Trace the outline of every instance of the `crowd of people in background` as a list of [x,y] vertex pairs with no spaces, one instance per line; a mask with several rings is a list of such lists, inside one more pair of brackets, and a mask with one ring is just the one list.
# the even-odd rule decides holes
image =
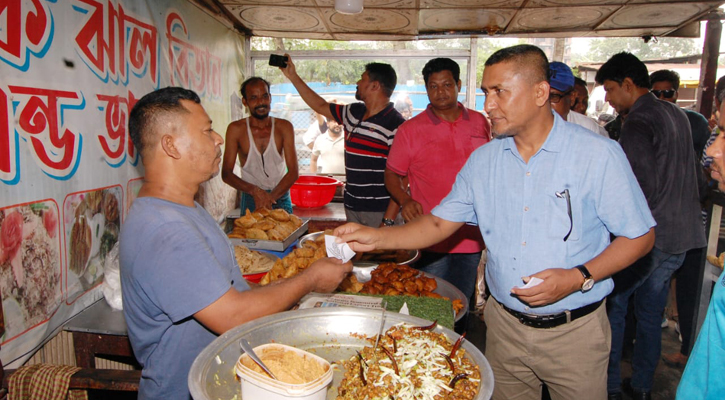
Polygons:
[[[518,45],[496,51],[485,63],[481,85],[485,98],[483,113],[459,103],[460,66],[449,57],[427,61],[422,72],[429,105],[415,116],[408,95],[391,101],[398,78],[391,64],[367,63],[357,84],[356,102],[345,104],[323,98],[300,78],[290,55],[281,70],[316,116],[303,139],[311,155],[311,173],[345,174],[344,205],[348,223],[334,231],[356,251],[379,249],[423,249],[417,268],[449,281],[472,299],[483,251],[489,297],[484,313],[487,328],[485,353],[495,375],[493,399],[540,398],[545,386],[553,399],[622,399],[623,392],[636,399],[651,399],[655,368],[661,356],[660,329],[672,277],[677,276],[677,298],[683,342],[682,352],[663,357],[668,364],[686,368],[677,398],[715,398],[722,393],[723,349],[725,276],[718,280],[708,315],[692,354],[688,354],[694,307],[692,288],[698,284],[697,266],[706,245],[701,203],[709,185],[708,174],[723,188],[725,140],[723,135],[725,83],[718,82],[718,126],[712,131],[705,116],[676,106],[680,78],[672,71],[649,71],[637,57],[624,51],[610,58],[595,75],[617,115],[603,127],[587,115],[589,87],[563,63],[550,62],[537,46]],[[309,291],[332,291],[352,266],[325,258],[283,284],[251,289],[241,276],[226,239],[209,215],[193,199],[199,185],[221,171],[222,180],[239,191],[241,212],[273,207],[293,211],[288,191],[299,175],[294,128],[288,120],[270,117],[270,84],[261,77],[251,77],[241,84],[240,93],[249,116],[229,124],[224,138],[215,132],[196,94],[181,88],[160,89],[141,98],[130,114],[129,131],[146,168],[146,180],[121,231],[121,265],[125,313],[131,342],[143,368],[140,397],[189,398],[186,377],[193,358],[218,335],[240,323],[288,308]],[[623,380],[619,366],[625,339],[625,321],[630,308],[636,315],[632,378]],[[168,238],[175,238],[175,252],[160,252]],[[178,294],[194,284],[195,290],[179,301]]]

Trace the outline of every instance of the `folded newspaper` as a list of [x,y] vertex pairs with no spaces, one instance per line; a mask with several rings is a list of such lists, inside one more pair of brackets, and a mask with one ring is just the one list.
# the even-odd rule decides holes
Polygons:
[[379,297],[362,296],[342,294],[334,294],[330,293],[326,294],[313,292],[303,297],[300,301],[296,309],[302,309],[328,307],[336,307],[345,306],[372,309],[381,309],[383,298]]

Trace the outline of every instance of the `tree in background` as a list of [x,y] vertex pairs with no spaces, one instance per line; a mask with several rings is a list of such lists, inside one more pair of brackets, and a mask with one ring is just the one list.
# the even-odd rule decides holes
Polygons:
[[607,61],[610,57],[617,53],[624,51],[630,52],[642,60],[647,60],[664,59],[692,55],[701,53],[702,49],[698,48],[695,39],[673,38],[652,38],[647,44],[642,38],[605,38],[592,40],[588,52],[584,55],[584,59],[576,59],[579,57],[574,57],[575,61],[584,62],[602,63]]

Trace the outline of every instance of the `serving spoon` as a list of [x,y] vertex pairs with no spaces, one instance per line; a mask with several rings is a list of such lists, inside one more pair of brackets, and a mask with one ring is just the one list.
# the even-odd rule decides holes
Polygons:
[[250,344],[245,338],[241,338],[239,343],[242,350],[258,365],[274,380],[278,380],[278,379],[256,354]]

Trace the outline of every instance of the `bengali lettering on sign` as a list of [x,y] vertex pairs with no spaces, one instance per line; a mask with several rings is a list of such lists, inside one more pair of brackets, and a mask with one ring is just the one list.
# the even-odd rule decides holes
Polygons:
[[103,2],[92,0],[75,0],[74,9],[80,13],[87,15],[87,19],[78,32],[75,38],[78,53],[89,68],[104,82],[110,81],[127,85],[129,81],[129,71],[139,78],[148,77],[153,82],[154,87],[158,87],[159,77],[157,28],[149,21],[145,21],[126,12],[121,4],[114,6],[112,1]]
[[85,108],[85,100],[80,92],[17,86],[8,86],[14,98],[15,119],[17,117],[17,124],[16,128],[20,136],[28,141],[33,157],[43,172],[56,179],[64,180],[70,178],[78,167],[82,148],[82,137],[80,132],[74,132],[63,124],[64,113]]
[[44,56],[51,44],[53,32],[53,20],[50,15],[46,1],[40,0],[33,0],[29,1],[0,1],[0,16],[4,16],[5,24],[0,23],[0,58],[8,64],[22,71],[27,71],[30,65],[29,54],[33,54],[39,58]]
[[189,41],[190,36],[183,18],[177,12],[172,12],[167,15],[166,22],[166,35],[168,42],[168,54],[171,65],[171,79],[172,85],[181,86],[195,91],[201,97],[208,97],[214,99],[221,99],[221,76],[222,62],[220,58],[212,55],[208,49],[195,46]]
[[128,159],[132,165],[137,165],[138,159],[136,150],[128,134],[128,116],[130,111],[138,100],[130,90],[127,97],[97,94],[97,99],[105,105],[98,107],[105,111],[105,132],[99,132],[97,137],[102,150],[105,161],[112,167],[117,167],[121,165]]

